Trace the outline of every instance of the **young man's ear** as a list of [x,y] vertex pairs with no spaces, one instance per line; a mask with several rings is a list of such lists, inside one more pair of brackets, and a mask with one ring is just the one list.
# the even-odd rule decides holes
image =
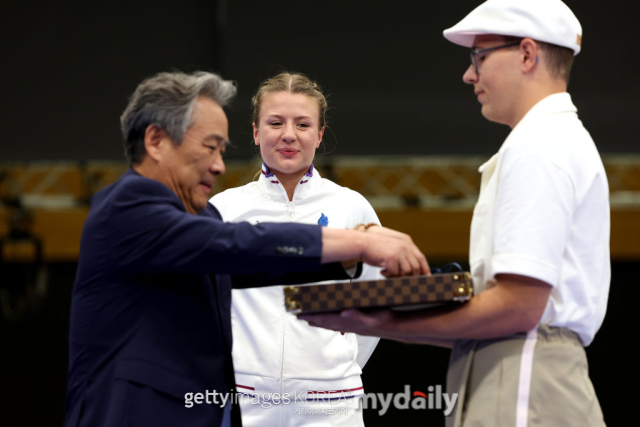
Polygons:
[[520,50],[523,55],[522,66],[523,72],[527,73],[531,71],[536,67],[539,62],[539,49],[538,45],[535,41],[530,38],[524,38],[520,45]]

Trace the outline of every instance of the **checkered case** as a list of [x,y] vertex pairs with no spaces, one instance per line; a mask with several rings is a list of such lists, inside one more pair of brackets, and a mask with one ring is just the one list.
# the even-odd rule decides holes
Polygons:
[[399,277],[382,280],[341,282],[341,283],[298,286],[289,286],[284,288],[285,304],[287,311],[296,314],[338,311],[350,308],[357,308],[361,309],[389,307],[399,309],[416,309],[447,302],[468,300],[473,294],[471,275],[467,272],[454,272],[429,275]]

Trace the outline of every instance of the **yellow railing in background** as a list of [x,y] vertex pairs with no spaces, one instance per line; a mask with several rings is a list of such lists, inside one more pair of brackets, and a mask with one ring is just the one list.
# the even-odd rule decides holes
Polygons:
[[[468,253],[470,221],[479,186],[478,166],[487,159],[482,157],[427,156],[372,156],[368,157],[338,157],[319,159],[315,163],[321,175],[361,193],[371,202],[384,225],[409,233],[428,257],[435,259],[465,259]],[[77,261],[82,226],[88,212],[90,196],[118,178],[128,168],[124,162],[91,161],[93,162],[63,162],[0,163],[0,234],[2,259],[9,262],[32,259],[34,254],[33,246],[16,236],[23,235],[31,236],[42,243],[42,258],[47,261]],[[611,250],[612,258],[622,260],[640,260],[640,155],[615,155],[603,157],[610,185],[612,217]],[[214,192],[242,185],[253,180],[260,167],[259,161],[227,161],[227,172],[215,183]]]

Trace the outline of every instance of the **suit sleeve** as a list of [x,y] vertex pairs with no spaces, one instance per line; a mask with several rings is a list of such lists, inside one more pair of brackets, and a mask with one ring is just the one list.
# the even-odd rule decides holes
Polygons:
[[274,224],[266,223],[253,226],[248,223],[225,223],[211,215],[193,215],[186,212],[180,200],[169,188],[158,182],[147,179],[141,179],[123,186],[110,206],[108,222],[110,255],[116,267],[132,274],[178,273],[182,274],[288,272],[311,271],[319,270],[322,246],[320,226],[288,223],[284,224]]
[[250,274],[236,274],[232,275],[232,284],[234,289],[240,289],[267,286],[270,285],[286,285],[305,284],[333,280],[347,280],[351,279],[340,263],[329,263],[320,265],[319,270],[310,272],[305,271],[289,273],[283,272],[270,272]]

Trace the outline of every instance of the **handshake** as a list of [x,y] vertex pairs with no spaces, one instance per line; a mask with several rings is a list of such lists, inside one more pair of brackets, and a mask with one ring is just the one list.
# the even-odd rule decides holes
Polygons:
[[374,224],[365,225],[361,224],[350,230],[322,228],[322,234],[323,247],[322,252],[322,263],[350,260],[361,260],[366,263],[374,266],[383,267],[382,274],[388,277],[414,275],[423,275],[430,274],[430,269],[426,258],[413,242],[409,235]]

